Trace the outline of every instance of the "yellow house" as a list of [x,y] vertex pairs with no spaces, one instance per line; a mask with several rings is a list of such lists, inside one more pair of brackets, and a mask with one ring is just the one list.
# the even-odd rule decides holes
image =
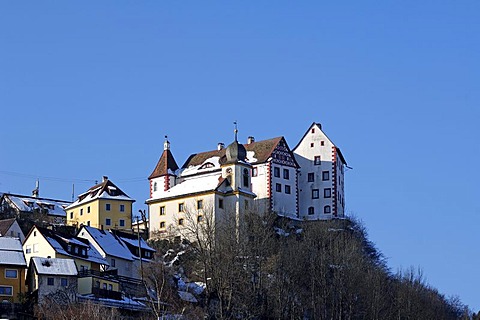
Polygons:
[[0,237],[0,301],[8,301],[12,303],[17,303],[19,301],[18,293],[25,293],[25,275],[27,266],[20,240],[14,238],[4,237]]
[[92,187],[78,196],[77,200],[66,208],[67,214],[67,224],[76,226],[85,225],[94,227],[100,229],[131,229],[132,225],[132,209],[134,200],[127,195],[104,175],[102,182]]

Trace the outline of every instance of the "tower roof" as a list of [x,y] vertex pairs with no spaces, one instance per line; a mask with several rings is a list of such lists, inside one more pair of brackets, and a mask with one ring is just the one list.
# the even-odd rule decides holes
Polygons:
[[175,171],[179,169],[179,168],[172,154],[169,149],[165,148],[155,168],[151,174],[147,179],[151,179],[170,174]]

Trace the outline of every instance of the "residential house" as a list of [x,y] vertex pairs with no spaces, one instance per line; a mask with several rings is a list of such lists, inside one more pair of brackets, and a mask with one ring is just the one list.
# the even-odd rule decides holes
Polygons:
[[134,266],[134,256],[125,243],[117,236],[109,230],[103,230],[87,226],[83,226],[78,232],[77,236],[88,240],[96,249],[110,264],[102,271],[108,271],[112,274],[116,274],[121,276],[140,279],[140,273]]
[[32,257],[55,258],[73,259],[75,263],[78,273],[78,294],[92,294],[99,297],[110,298],[118,298],[122,296],[119,290],[119,280],[112,276],[103,272],[110,265],[87,239],[36,226],[34,226],[26,237],[23,248],[28,262]]
[[0,302],[18,303],[20,300],[19,294],[25,293],[25,273],[27,265],[20,240],[15,238],[5,237],[0,237]]
[[299,217],[302,219],[311,220],[328,219],[336,217],[343,217],[345,214],[345,201],[344,176],[346,168],[348,168],[346,161],[340,149],[327,136],[322,130],[321,124],[313,122],[293,151],[298,162],[301,168],[299,178]]
[[34,214],[42,215],[47,218],[47,223],[58,225],[64,225],[66,222],[66,215],[65,208],[72,203],[70,201],[58,200],[47,198],[40,198],[36,192],[34,196],[29,196],[5,193],[0,197],[0,209],[3,217],[11,217],[15,216],[21,218],[27,218],[29,217],[34,218]]
[[78,282],[78,273],[74,259],[36,257],[32,257],[30,261],[26,279],[29,293],[33,293],[36,298],[36,302],[41,303],[44,301],[45,297],[58,291],[64,291],[64,293],[70,296],[73,301],[77,292]]
[[25,237],[18,223],[16,218],[10,218],[12,219],[8,219],[0,220],[0,237],[11,237],[19,239],[22,243],[24,241]]
[[132,208],[135,200],[131,198],[104,175],[102,182],[97,184],[78,196],[77,200],[66,208],[67,214],[67,224],[77,226],[86,225],[101,229],[108,229],[112,228],[123,229],[131,229],[132,221]]

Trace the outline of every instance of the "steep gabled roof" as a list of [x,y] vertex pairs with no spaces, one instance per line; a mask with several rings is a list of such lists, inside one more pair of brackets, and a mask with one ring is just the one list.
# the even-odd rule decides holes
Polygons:
[[38,274],[46,275],[65,276],[75,276],[78,274],[77,269],[75,263],[73,259],[51,258],[36,257],[32,257],[30,267],[34,267]]
[[169,149],[165,150],[164,150],[155,168],[151,174],[148,179],[151,179],[170,174],[175,171],[179,169],[179,168],[172,154]]
[[[35,228],[36,228],[55,251],[56,253],[101,264],[108,265],[108,263],[95,248],[93,245],[90,245],[89,241],[86,239],[74,236],[69,234],[57,232],[43,227],[39,227],[35,225],[30,231],[27,237],[27,239]],[[68,245],[71,244],[82,248],[86,250],[86,256],[81,254],[80,252],[77,254],[68,251]]]
[[124,192],[113,183],[108,177],[104,177],[102,182],[90,188],[85,192],[79,195],[76,201],[66,208],[67,210],[73,207],[98,199],[104,199],[123,200],[135,202],[135,200],[131,198]]
[[22,212],[31,212],[35,209],[40,210],[45,210],[48,215],[65,217],[66,215],[65,208],[72,203],[70,201],[59,200],[21,195],[4,193],[1,198],[2,203],[8,203],[11,207],[17,211]]
[[309,128],[307,129],[305,133],[294,148],[291,150],[293,151],[297,149],[303,140],[310,131],[314,126],[318,127],[325,136],[335,147],[337,152],[341,158],[344,164],[347,165],[347,163],[343,155],[340,150],[327,135],[323,132],[322,127],[320,123],[313,122]]
[[10,218],[12,219],[8,219],[0,220],[0,236],[5,236],[10,228],[16,220],[16,218]]
[[[249,143],[251,144],[243,144],[247,152],[247,162],[252,163],[263,163],[268,161],[278,144],[283,140],[288,147],[284,138],[285,137],[278,137],[270,139]],[[214,150],[190,155],[189,157],[182,167],[183,168],[187,168],[191,166],[196,166],[200,165],[210,158],[215,157],[219,157],[221,164],[225,163],[225,155],[226,149],[222,149],[220,150]]]
[[90,234],[90,235],[101,249],[105,252],[106,255],[114,256],[120,258],[128,260],[133,261],[132,255],[128,248],[112,233],[108,231],[98,229],[93,227],[87,226],[82,226],[78,234],[80,235],[84,230]]
[[0,237],[0,265],[9,265],[22,266],[26,266],[26,262],[24,254],[20,240],[14,238],[4,237]]

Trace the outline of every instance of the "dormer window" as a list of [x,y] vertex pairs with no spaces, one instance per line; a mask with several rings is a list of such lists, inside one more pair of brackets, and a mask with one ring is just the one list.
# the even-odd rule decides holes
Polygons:
[[153,187],[153,191],[156,192],[157,190],[157,182],[154,182]]
[[215,166],[213,165],[215,164],[208,162],[204,164],[199,168],[199,170],[203,169],[212,168]]

